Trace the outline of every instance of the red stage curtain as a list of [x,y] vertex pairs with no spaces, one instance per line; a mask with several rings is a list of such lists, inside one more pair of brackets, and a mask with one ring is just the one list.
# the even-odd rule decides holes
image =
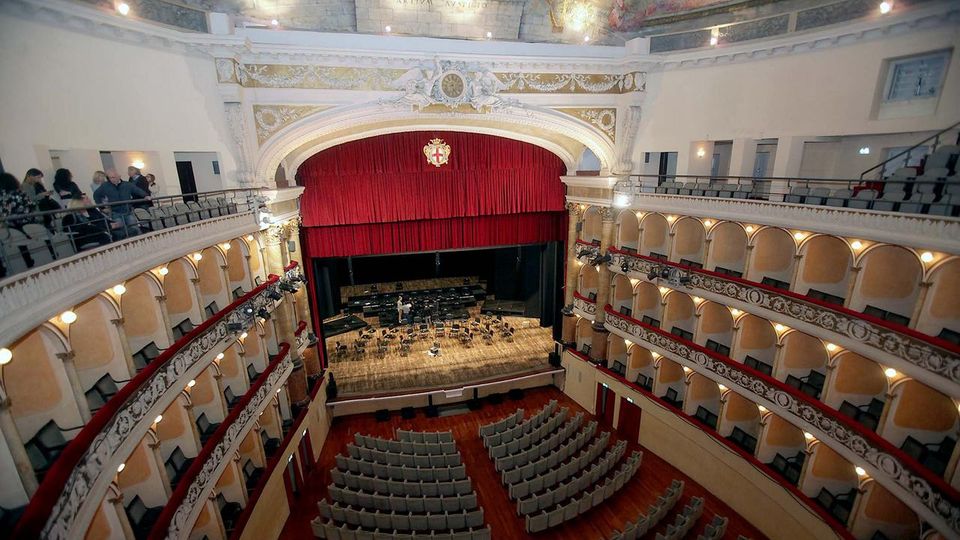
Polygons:
[[327,227],[312,227],[303,229],[306,242],[306,254],[310,257],[340,257],[377,254],[417,252],[453,249],[539,243],[562,239],[565,225],[565,213],[545,212],[546,213],[515,214],[371,224],[348,225]]
[[[307,188],[300,202],[304,227],[442,219],[511,214],[527,214],[563,211],[564,187],[558,178],[566,172],[562,161],[549,151],[528,143],[487,135],[456,132],[407,132],[380,136],[346,143],[326,150],[308,159],[298,168],[298,182]],[[438,168],[426,162],[422,149],[432,138],[441,138],[452,147],[449,163]]]

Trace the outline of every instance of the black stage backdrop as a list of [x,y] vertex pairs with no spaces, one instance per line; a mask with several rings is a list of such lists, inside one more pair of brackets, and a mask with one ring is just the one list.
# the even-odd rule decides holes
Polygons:
[[551,326],[559,320],[559,310],[562,305],[562,292],[557,279],[563,275],[563,247],[561,242],[549,242],[544,244],[405,254],[313,259],[314,284],[320,317],[327,318],[339,313],[348,300],[340,296],[340,287],[353,284],[387,283],[421,279],[477,276],[487,282],[487,292],[500,300],[523,301],[525,316],[540,318],[540,326]]

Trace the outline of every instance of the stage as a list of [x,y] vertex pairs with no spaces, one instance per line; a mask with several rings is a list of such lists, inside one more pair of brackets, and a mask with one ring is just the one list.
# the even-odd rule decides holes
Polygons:
[[[376,318],[365,319],[371,326],[365,329],[351,331],[326,340],[330,371],[335,375],[339,397],[373,396],[401,392],[457,387],[525,373],[533,373],[548,368],[548,354],[554,350],[552,328],[540,328],[538,318],[513,316],[493,317],[480,315],[480,307],[469,309],[471,317],[468,321],[446,321],[440,331],[436,325],[404,325],[387,330],[378,326]],[[468,329],[473,337],[469,346],[462,340]],[[482,337],[482,331],[488,324],[491,330],[489,339]],[[408,350],[401,352],[401,340],[408,341]],[[365,352],[357,353],[357,343],[364,343]],[[430,354],[435,344],[439,344],[439,355]],[[423,333],[422,326],[427,326],[427,331]],[[377,347],[379,341],[385,346]],[[338,342],[341,352],[337,352]]]

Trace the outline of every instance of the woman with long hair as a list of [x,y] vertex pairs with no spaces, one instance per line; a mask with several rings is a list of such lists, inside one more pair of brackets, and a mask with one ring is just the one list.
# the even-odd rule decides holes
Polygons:
[[67,201],[76,195],[81,192],[78,185],[73,181],[72,173],[68,169],[60,168],[55,173],[53,186],[55,191],[59,196],[61,200]]

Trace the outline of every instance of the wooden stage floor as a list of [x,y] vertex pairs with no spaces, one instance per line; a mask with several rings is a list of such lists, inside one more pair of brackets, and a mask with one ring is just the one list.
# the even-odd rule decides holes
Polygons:
[[[435,340],[432,330],[429,336],[414,341],[407,356],[400,356],[396,338],[392,341],[384,358],[378,358],[373,343],[367,345],[367,351],[357,359],[353,353],[353,344],[360,331],[353,331],[327,339],[327,357],[330,361],[329,369],[335,376],[339,397],[357,397],[436,388],[448,388],[540,371],[548,368],[548,355],[554,348],[551,328],[541,328],[537,318],[506,316],[502,318],[516,329],[511,343],[496,333],[491,344],[485,344],[479,335],[475,335],[471,348],[450,337],[439,338],[441,352],[440,356],[431,356],[428,352]],[[339,360],[334,351],[337,342],[346,345],[350,352]],[[472,308],[472,315],[476,315],[478,308]]]
[[[511,501],[478,435],[479,426],[503,418],[520,407],[524,408],[528,417],[552,399],[570,408],[570,415],[583,410],[587,420],[594,419],[599,422],[598,431],[612,431],[611,445],[617,440],[617,434],[601,420],[588,413],[555,387],[542,387],[525,391],[523,398],[518,401],[507,399],[496,405],[485,402],[482,409],[462,414],[428,419],[422,410],[417,410],[417,417],[406,421],[395,412],[388,421],[378,422],[372,413],[335,418],[316,465],[308,475],[303,492],[291,509],[291,514],[279,538],[301,540],[313,537],[309,522],[319,514],[316,503],[327,496],[327,486],[332,482],[330,471],[335,465],[335,455],[346,452],[346,444],[352,441],[355,432],[393,439],[396,428],[426,431],[442,431],[451,430],[483,509],[485,521],[492,526],[492,538],[509,540],[532,538],[570,540],[589,540],[609,538],[614,529],[622,530],[626,521],[635,521],[675,478],[686,481],[685,491],[675,510],[679,510],[693,496],[705,497],[705,510],[687,538],[696,538],[716,513],[731,519],[724,538],[736,538],[738,534],[754,539],[766,538],[724,503],[665,461],[637,444],[628,445],[627,455],[636,448],[644,452],[641,468],[633,479],[608,501],[585,515],[533,536],[525,532],[523,520],[517,516],[515,502]],[[662,532],[673,517],[672,512],[646,537],[652,539],[655,532]]]

